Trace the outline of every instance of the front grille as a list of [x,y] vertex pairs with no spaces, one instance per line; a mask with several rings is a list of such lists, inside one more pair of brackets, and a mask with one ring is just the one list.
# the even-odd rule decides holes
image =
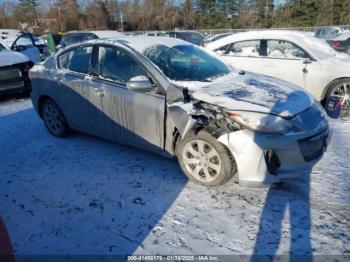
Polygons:
[[305,161],[309,162],[310,161],[320,158],[325,150],[325,149],[327,145],[326,139],[329,133],[328,130],[324,131],[317,135],[304,139],[299,140],[298,143],[303,157]]
[[0,91],[3,92],[9,90],[22,88],[30,85],[30,82],[29,82],[27,70],[25,70],[26,64],[27,63],[22,63],[24,64],[17,64],[12,66],[0,68]]
[[0,69],[0,80],[10,80],[15,79],[22,78],[22,74],[20,68],[3,68],[5,69]]

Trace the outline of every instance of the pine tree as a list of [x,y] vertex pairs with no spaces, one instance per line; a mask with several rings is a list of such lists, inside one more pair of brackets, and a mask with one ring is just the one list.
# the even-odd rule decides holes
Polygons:
[[322,6],[320,1],[314,0],[293,0],[292,3],[291,17],[292,21],[292,26],[300,27],[311,26],[316,25],[317,23],[319,11],[321,10]]

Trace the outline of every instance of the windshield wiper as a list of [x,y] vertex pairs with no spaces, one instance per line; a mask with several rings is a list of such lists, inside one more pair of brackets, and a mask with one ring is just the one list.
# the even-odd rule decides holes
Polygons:
[[207,79],[184,79],[180,81],[191,81],[206,82],[211,82],[213,81],[209,78],[205,78]]

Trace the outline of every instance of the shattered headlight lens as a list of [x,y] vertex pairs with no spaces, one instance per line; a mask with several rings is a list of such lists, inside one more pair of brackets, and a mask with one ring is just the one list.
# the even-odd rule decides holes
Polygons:
[[289,121],[282,118],[278,116],[267,114],[251,112],[246,112],[238,111],[236,112],[228,111],[227,114],[230,118],[239,124],[249,129],[257,132],[275,134],[282,134],[286,133],[295,129],[295,128]]

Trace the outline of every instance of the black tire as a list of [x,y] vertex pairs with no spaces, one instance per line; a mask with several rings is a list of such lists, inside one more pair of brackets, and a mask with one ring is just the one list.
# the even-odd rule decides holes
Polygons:
[[[192,181],[203,186],[216,186],[224,184],[234,176],[237,171],[236,167],[236,163],[233,157],[230,153],[228,149],[209,133],[205,131],[200,131],[197,135],[192,133],[187,136],[178,143],[176,147],[176,154],[181,168],[187,177]],[[196,143],[199,141],[203,141],[206,147],[210,148],[210,145],[212,148],[206,153],[210,153],[213,147],[215,152],[218,155],[219,161],[216,158],[206,157],[206,155],[210,155],[205,153],[202,156],[204,160],[203,162],[199,162],[198,164],[186,164],[185,158],[196,161],[191,155],[192,154],[186,151],[189,146],[196,147]],[[205,165],[205,167],[203,163],[209,163],[206,161],[212,162],[213,160],[221,163],[220,171],[216,172],[215,170],[210,168],[209,165]],[[203,176],[203,180],[201,176],[195,175],[196,168],[203,168],[200,172]],[[208,174],[209,174],[211,181],[205,181]],[[214,176],[210,176],[213,171],[215,172]],[[199,149],[199,145],[197,144],[197,149]],[[201,167],[199,167],[199,163],[201,163]],[[205,168],[207,172],[205,175]],[[189,171],[193,171],[192,173]]]
[[[327,102],[329,98],[338,87],[344,84],[346,84],[347,92],[350,92],[350,78],[342,78],[344,79],[340,79],[333,81],[329,86],[326,95],[325,99],[325,103]],[[340,117],[345,120],[346,120],[349,118],[350,114],[350,101],[348,97],[345,103],[344,102],[341,111],[341,115]]]
[[40,111],[41,115],[43,119],[45,125],[47,129],[53,136],[58,137],[64,137],[68,135],[70,130],[69,129],[67,122],[61,110],[57,104],[51,99],[47,99],[41,104]]

